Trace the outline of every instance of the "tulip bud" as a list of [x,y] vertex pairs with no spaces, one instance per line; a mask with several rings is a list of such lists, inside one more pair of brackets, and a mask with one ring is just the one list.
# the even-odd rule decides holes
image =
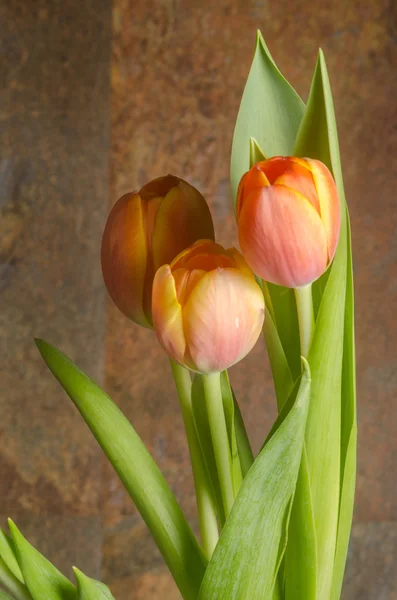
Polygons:
[[335,182],[330,172],[324,164],[317,160],[292,157],[275,157],[255,165],[243,177],[239,186],[237,198],[237,215],[240,247],[248,263],[255,273],[266,281],[287,287],[296,288],[310,284],[324,273],[334,257],[339,237],[340,225],[340,205]]
[[138,192],[129,193],[121,197],[114,206],[107,221],[103,236],[101,253],[103,277],[110,296],[121,312],[138,324],[148,327],[152,326],[151,304],[152,300],[152,287],[154,275],[161,265],[170,263],[180,251],[202,237],[214,239],[214,229],[208,205],[198,190],[183,180],[171,174],[154,180],[147,184]]
[[242,255],[234,248],[226,250],[221,246],[209,240],[201,240],[179,254],[170,265],[164,265],[156,273],[153,285],[153,317],[154,329],[161,344],[172,359],[194,371],[205,373],[218,372],[228,368],[246,356],[254,346],[260,334],[264,318],[264,301],[262,292]]

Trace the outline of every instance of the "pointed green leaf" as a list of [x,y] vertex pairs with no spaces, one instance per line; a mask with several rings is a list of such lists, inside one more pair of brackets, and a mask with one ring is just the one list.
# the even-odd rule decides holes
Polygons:
[[188,600],[196,599],[206,565],[206,561],[192,532],[174,496],[149,452],[129,422],[107,395],[89,378],[83,373],[60,351],[40,339],[36,341],[41,354],[51,371],[71,398],[107,456],[144,519],[156,542],[184,598]]
[[24,584],[24,579],[17,560],[16,555],[15,547],[12,540],[4,531],[0,529],[0,556],[4,562],[14,575],[18,579]]
[[34,600],[76,600],[77,598],[77,590],[69,580],[37,550],[25,539],[13,522],[9,519],[9,526],[13,541],[15,545],[18,560],[26,585],[30,592]]
[[342,372],[342,402],[341,425],[341,492],[337,540],[331,596],[331,600],[339,600],[341,593],[351,528],[353,515],[355,489],[356,471],[357,437],[356,408],[355,354],[354,339],[354,304],[351,244],[349,219],[347,214],[347,225],[348,243],[346,303],[344,338],[343,365]]
[[276,155],[289,155],[292,151],[304,108],[302,101],[280,72],[274,62],[260,32],[258,32],[254,57],[243,95],[237,119],[234,133],[231,160],[231,182],[233,202],[235,201],[238,185],[243,174],[250,168],[250,141],[253,136],[263,152],[269,157]]
[[300,463],[310,394],[310,371],[308,365],[304,360],[304,368],[298,395],[289,413],[279,417],[282,421],[266,444],[251,468],[243,482],[230,515],[226,523],[213,556],[207,568],[199,596],[199,600],[265,600],[272,598],[279,566],[286,538],[286,529]]
[[266,156],[256,139],[254,137],[250,137],[250,167],[251,167],[259,162],[266,160]]
[[[308,420],[306,443],[315,524],[317,535],[318,583],[317,595],[322,598],[329,597],[331,590],[335,554],[340,546],[337,541],[339,522],[345,522],[340,515],[341,479],[352,422],[347,427],[348,436],[344,431],[346,427],[343,405],[347,403],[351,414],[354,401],[351,385],[347,395],[341,390],[347,388],[342,379],[342,368],[350,380],[354,379],[354,359],[347,365],[345,332],[346,328],[346,318],[352,319],[351,305],[346,302],[350,266],[348,252],[348,225],[345,212],[345,203],[337,134],[331,91],[324,58],[320,51],[311,89],[307,108],[297,137],[296,154],[322,160],[333,171],[342,205],[342,219],[340,241],[334,261],[328,273],[325,288],[323,280],[314,286],[318,301],[321,297],[317,318],[315,336],[309,356],[313,379],[311,408]],[[351,506],[345,506],[346,513],[351,512]],[[323,290],[322,296],[318,293],[320,285]]]
[[78,593],[78,600],[115,600],[108,587],[104,584],[86,576],[86,575],[76,568],[73,568],[76,577]]

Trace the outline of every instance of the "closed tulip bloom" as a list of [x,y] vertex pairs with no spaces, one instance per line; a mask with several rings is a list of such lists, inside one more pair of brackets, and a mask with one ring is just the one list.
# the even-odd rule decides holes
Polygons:
[[339,237],[340,225],[340,204],[334,179],[326,166],[318,160],[292,157],[276,157],[258,163],[245,174],[240,182],[237,199],[237,215],[240,247],[249,265],[258,276],[267,281],[287,287],[294,288],[305,286],[311,283],[323,274],[334,257]]
[[152,180],[138,192],[129,193],[121,197],[114,206],[107,221],[103,235],[101,256],[104,281],[111,297],[118,308],[134,322],[147,327],[152,327],[152,287],[154,275],[161,265],[170,263],[180,251],[202,238],[214,239],[214,228],[209,208],[204,198],[197,189],[181,179],[171,175]]
[[264,302],[262,292],[242,255],[234,248],[226,250],[221,246],[209,240],[201,240],[179,254],[170,265],[164,265],[156,273],[153,286],[153,317],[154,329],[161,344],[172,359],[196,372],[209,373],[222,371],[244,358],[254,346],[260,334],[264,318]]

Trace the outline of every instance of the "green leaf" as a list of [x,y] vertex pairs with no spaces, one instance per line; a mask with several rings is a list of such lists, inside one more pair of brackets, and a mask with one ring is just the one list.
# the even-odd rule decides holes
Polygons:
[[233,201],[235,201],[238,185],[242,176],[250,168],[250,141],[253,136],[263,152],[269,157],[277,155],[286,155],[291,154],[300,122],[303,114],[304,107],[303,103],[297,94],[279,71],[272,58],[260,32],[258,30],[254,57],[243,95],[235,127],[231,159],[231,184]]
[[[337,536],[339,537],[338,524],[341,520],[339,505],[341,490],[342,465],[345,461],[347,436],[343,434],[344,427],[342,406],[346,402],[352,406],[352,396],[342,398],[342,359],[346,366],[346,343],[344,337],[346,316],[350,319],[351,306],[346,304],[348,260],[348,236],[344,194],[336,125],[331,92],[324,57],[320,50],[307,107],[297,138],[295,154],[322,160],[334,174],[342,206],[342,219],[340,240],[334,261],[329,271],[319,307],[314,338],[309,357],[312,374],[312,397],[307,429],[306,441],[317,542],[318,573],[317,590],[318,598],[329,598],[332,583],[335,551],[338,551]],[[350,380],[354,370],[354,360],[347,368]]]
[[301,599],[308,600],[316,600],[317,596],[317,549],[316,534],[307,457],[306,444],[304,444],[302,457],[289,524],[288,541],[284,559],[285,589],[284,599],[289,600]]
[[254,462],[254,457],[240,409],[236,397],[232,388],[232,392],[234,403],[234,418],[236,438],[242,473],[244,478]]
[[34,600],[76,600],[77,596],[77,590],[69,580],[37,550],[25,539],[13,522],[9,519],[9,526],[13,541],[15,545],[18,560],[26,585],[30,592]]
[[259,162],[266,160],[267,158],[256,139],[252,136],[250,139],[250,167],[251,167]]
[[115,600],[109,589],[106,585],[93,579],[88,577],[78,569],[74,567],[73,569],[76,577],[77,582],[78,596],[78,600]]
[[347,275],[346,298],[342,376],[342,401],[341,424],[341,495],[340,502],[336,552],[332,586],[331,600],[339,600],[341,593],[351,528],[353,515],[356,473],[357,435],[356,410],[355,352],[354,335],[354,297],[350,226],[348,212],[346,219],[347,233]]
[[272,371],[273,378],[277,400],[278,409],[281,410],[286,400],[289,396],[293,387],[294,383],[290,368],[279,336],[278,331],[274,324],[270,310],[267,310],[264,323],[264,334],[270,363]]
[[234,495],[236,496],[241,485],[242,481],[242,473],[237,443],[235,424],[235,399],[234,399],[230,384],[227,371],[223,371],[220,377],[222,398],[228,435],[232,465],[231,466]]
[[113,466],[148,526],[184,598],[188,600],[196,599],[207,562],[174,496],[149,452],[129,422],[107,395],[89,378],[83,373],[60,351],[41,340],[36,340],[37,345],[47,365],[73,401]]
[[4,591],[5,590],[0,589],[0,600],[15,600],[15,598],[13,598]]
[[24,583],[23,576],[17,560],[16,555],[15,547],[12,540],[4,531],[0,529],[0,556],[4,562],[17,579],[22,583]]
[[26,586],[15,575],[9,568],[3,559],[0,556],[0,585],[3,585],[9,591],[11,592],[16,600],[33,600]]
[[310,370],[305,360],[299,392],[295,402],[287,415],[280,415],[281,424],[275,428],[275,433],[268,441],[251,468],[243,482],[230,515],[226,523],[213,556],[207,568],[200,592],[199,600],[267,600],[272,597],[277,575],[285,544],[289,513],[294,492],[300,463],[310,395]]

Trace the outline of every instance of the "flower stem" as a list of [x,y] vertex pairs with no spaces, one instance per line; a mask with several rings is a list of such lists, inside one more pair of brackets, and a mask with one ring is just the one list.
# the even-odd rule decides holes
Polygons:
[[301,355],[306,358],[309,352],[312,340],[314,327],[314,320],[312,294],[312,285],[310,284],[306,286],[294,289],[295,293],[297,308],[299,324]]
[[191,379],[188,370],[171,360],[171,367],[177,390],[186,432],[192,467],[199,517],[201,538],[203,550],[208,560],[211,558],[219,537],[215,506],[211,485],[204,461],[194,422],[193,416],[191,396]]
[[218,474],[225,514],[227,519],[234,502],[234,497],[231,466],[231,459],[229,443],[225,418],[222,400],[220,380],[220,373],[215,373],[202,376],[208,416],[215,458]]

